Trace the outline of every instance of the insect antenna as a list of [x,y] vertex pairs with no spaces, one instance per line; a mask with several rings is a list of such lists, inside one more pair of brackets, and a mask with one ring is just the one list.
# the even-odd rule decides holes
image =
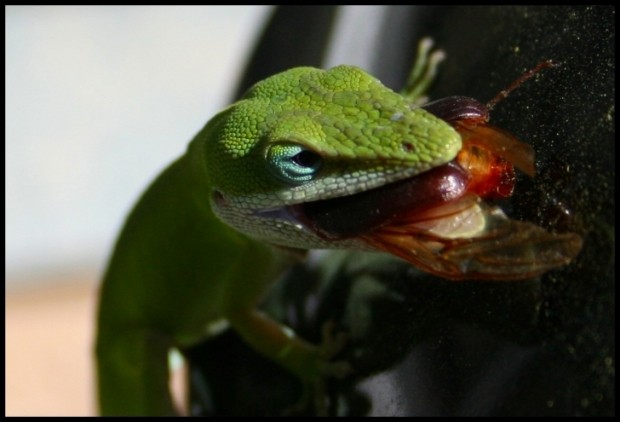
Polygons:
[[541,62],[533,68],[527,71],[519,77],[513,82],[505,89],[501,91],[492,99],[485,105],[490,112],[494,108],[497,103],[504,99],[513,91],[520,86],[529,79],[538,73],[542,70],[548,68],[559,67],[560,63],[555,62],[550,59]]

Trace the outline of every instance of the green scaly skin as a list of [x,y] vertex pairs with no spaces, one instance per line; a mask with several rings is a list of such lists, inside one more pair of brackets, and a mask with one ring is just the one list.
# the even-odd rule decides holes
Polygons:
[[348,195],[407,178],[451,161],[461,148],[461,137],[450,125],[412,104],[412,98],[395,93],[363,70],[350,66],[339,66],[327,71],[307,67],[288,70],[257,83],[241,100],[219,113],[197,134],[185,154],[160,175],[142,197],[126,221],[110,261],[101,290],[96,349],[100,409],[104,415],[149,415],[172,414],[175,410],[168,390],[168,351],[192,345],[208,336],[208,327],[225,319],[252,348],[276,361],[309,384],[338,369],[329,364],[319,348],[300,339],[294,333],[257,311],[255,307],[277,276],[289,263],[290,257],[270,245],[301,249],[326,248],[369,249],[358,240],[326,241],[287,215],[284,206]]

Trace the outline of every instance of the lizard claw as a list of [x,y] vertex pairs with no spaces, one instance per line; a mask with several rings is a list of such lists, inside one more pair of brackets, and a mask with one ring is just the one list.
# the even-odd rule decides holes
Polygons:
[[312,408],[317,416],[327,416],[330,399],[326,391],[326,386],[328,378],[333,378],[342,379],[354,372],[352,366],[346,361],[331,361],[332,358],[342,351],[347,341],[348,337],[345,333],[337,331],[335,324],[331,321],[326,323],[322,326],[322,339],[321,343],[317,348],[317,355],[319,362],[318,368],[319,372],[318,376],[312,379],[305,379],[303,387],[303,393],[301,398],[298,402],[284,410],[283,415],[298,415]]
[[322,328],[322,341],[319,347],[319,355],[323,362],[321,370],[324,377],[333,377],[341,379],[351,374],[353,370],[350,364],[345,361],[331,361],[332,358],[342,351],[348,339],[348,334],[341,332],[337,332],[336,327],[332,320],[324,324]]

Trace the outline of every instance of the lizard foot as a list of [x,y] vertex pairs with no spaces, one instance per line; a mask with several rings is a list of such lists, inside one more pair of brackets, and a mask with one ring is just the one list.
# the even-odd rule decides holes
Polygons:
[[303,380],[303,394],[299,401],[286,409],[283,413],[285,415],[296,415],[311,410],[318,416],[327,416],[330,402],[330,398],[326,391],[326,386],[329,378],[342,379],[354,372],[348,361],[331,361],[335,356],[342,351],[347,341],[347,334],[337,331],[334,323],[330,321],[324,324],[322,328],[322,340],[320,345],[317,349],[317,356],[319,360],[319,372],[315,378]]

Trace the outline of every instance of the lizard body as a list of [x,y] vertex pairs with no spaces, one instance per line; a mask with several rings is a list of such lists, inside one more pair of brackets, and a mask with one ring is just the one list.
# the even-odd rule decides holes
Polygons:
[[[479,133],[458,127],[414,104],[412,96],[398,94],[358,67],[339,66],[326,71],[307,67],[291,69],[259,82],[238,101],[213,117],[191,142],[186,153],[163,172],[147,190],[129,216],[114,249],[101,289],[96,350],[100,406],[103,415],[171,414],[175,411],[168,389],[168,352],[173,348],[185,348],[210,335],[209,327],[226,320],[249,345],[309,383],[344,369],[330,361],[322,349],[299,338],[293,332],[256,310],[256,305],[292,258],[274,246],[297,249],[338,248],[387,251],[419,264],[427,270],[453,278],[488,274],[492,278],[522,278],[567,263],[574,251],[574,240],[556,237],[531,224],[513,230],[515,222],[482,203],[483,193],[466,192],[473,174],[470,155],[463,156],[464,141]],[[501,244],[516,245],[519,252],[541,242],[562,258],[547,264],[527,262],[532,271],[511,269],[516,259],[500,257]],[[337,216],[341,199],[355,198],[351,209],[364,208],[364,214],[350,216],[356,222],[348,233],[337,229],[347,216]],[[498,268],[463,256],[458,252],[496,259]],[[470,238],[485,235],[495,243],[471,242]],[[492,130],[483,136],[513,142]],[[381,208],[391,202],[397,203],[383,215]],[[394,234],[392,228],[416,235]],[[560,246],[573,241],[572,250]],[[436,245],[451,245],[445,252]],[[396,197],[409,198],[402,205]]]

